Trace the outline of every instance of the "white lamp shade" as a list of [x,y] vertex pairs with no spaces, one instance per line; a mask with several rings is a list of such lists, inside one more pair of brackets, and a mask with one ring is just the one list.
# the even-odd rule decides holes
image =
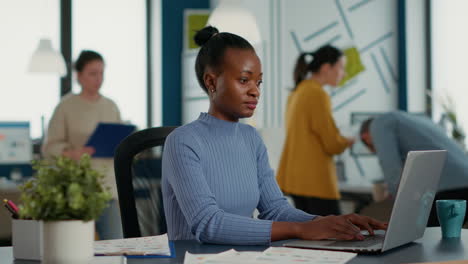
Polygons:
[[261,38],[259,29],[255,18],[251,12],[242,6],[242,1],[238,0],[221,0],[220,4],[214,9],[208,20],[207,24],[215,27],[221,32],[227,32],[235,34],[241,36],[247,40],[253,45],[261,44]]
[[31,60],[29,64],[28,71],[35,73],[54,73],[60,76],[66,75],[67,71],[64,59],[61,53],[58,52],[53,49],[51,39],[40,39],[39,45],[33,54]]

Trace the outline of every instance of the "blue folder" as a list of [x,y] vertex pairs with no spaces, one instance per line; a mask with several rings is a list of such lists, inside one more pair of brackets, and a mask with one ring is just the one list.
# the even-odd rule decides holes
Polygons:
[[92,157],[102,157],[109,158],[114,156],[115,150],[121,141],[130,134],[135,131],[136,127],[133,125],[122,124],[116,123],[104,123],[100,122],[97,126],[93,133],[90,137],[85,145],[93,147],[96,150]]

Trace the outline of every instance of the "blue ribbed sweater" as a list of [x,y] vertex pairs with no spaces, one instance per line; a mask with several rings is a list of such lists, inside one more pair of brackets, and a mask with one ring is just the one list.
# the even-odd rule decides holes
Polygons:
[[[169,240],[183,240],[196,239],[201,242],[225,244],[251,245],[270,244],[272,221],[304,222],[316,217],[292,207],[283,196],[276,182],[273,171],[269,165],[266,148],[256,130],[248,125],[220,120],[204,112],[196,121],[176,129],[168,137],[165,144],[162,167],[162,187],[164,206],[168,229]],[[257,220],[252,217],[255,207],[260,214]]]

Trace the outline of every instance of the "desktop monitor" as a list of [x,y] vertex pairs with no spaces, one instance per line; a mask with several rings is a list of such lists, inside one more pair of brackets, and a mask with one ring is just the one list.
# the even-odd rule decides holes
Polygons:
[[29,122],[0,122],[0,164],[2,165],[9,164],[7,165],[20,164],[29,164],[32,159],[32,142],[30,136],[30,126]]
[[32,142],[30,136],[30,126],[29,122],[12,122],[0,121],[0,177],[6,177],[15,180],[19,180],[24,177],[32,176],[33,172],[32,170],[31,161],[33,158],[33,151]]

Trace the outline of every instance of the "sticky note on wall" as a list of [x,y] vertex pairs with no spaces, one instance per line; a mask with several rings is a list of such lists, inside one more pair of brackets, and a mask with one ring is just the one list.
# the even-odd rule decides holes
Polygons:
[[207,23],[209,17],[209,13],[203,14],[201,10],[200,13],[187,14],[187,24],[186,26],[187,30],[186,34],[187,34],[188,47],[186,48],[191,49],[199,48],[199,46],[194,42],[193,38],[197,31],[198,31],[205,27]]
[[348,81],[352,79],[358,75],[360,73],[365,70],[365,68],[361,61],[360,54],[357,48],[356,47],[353,47],[346,49],[343,51],[346,58],[346,62],[345,69],[346,75],[340,83],[339,86],[343,85]]

